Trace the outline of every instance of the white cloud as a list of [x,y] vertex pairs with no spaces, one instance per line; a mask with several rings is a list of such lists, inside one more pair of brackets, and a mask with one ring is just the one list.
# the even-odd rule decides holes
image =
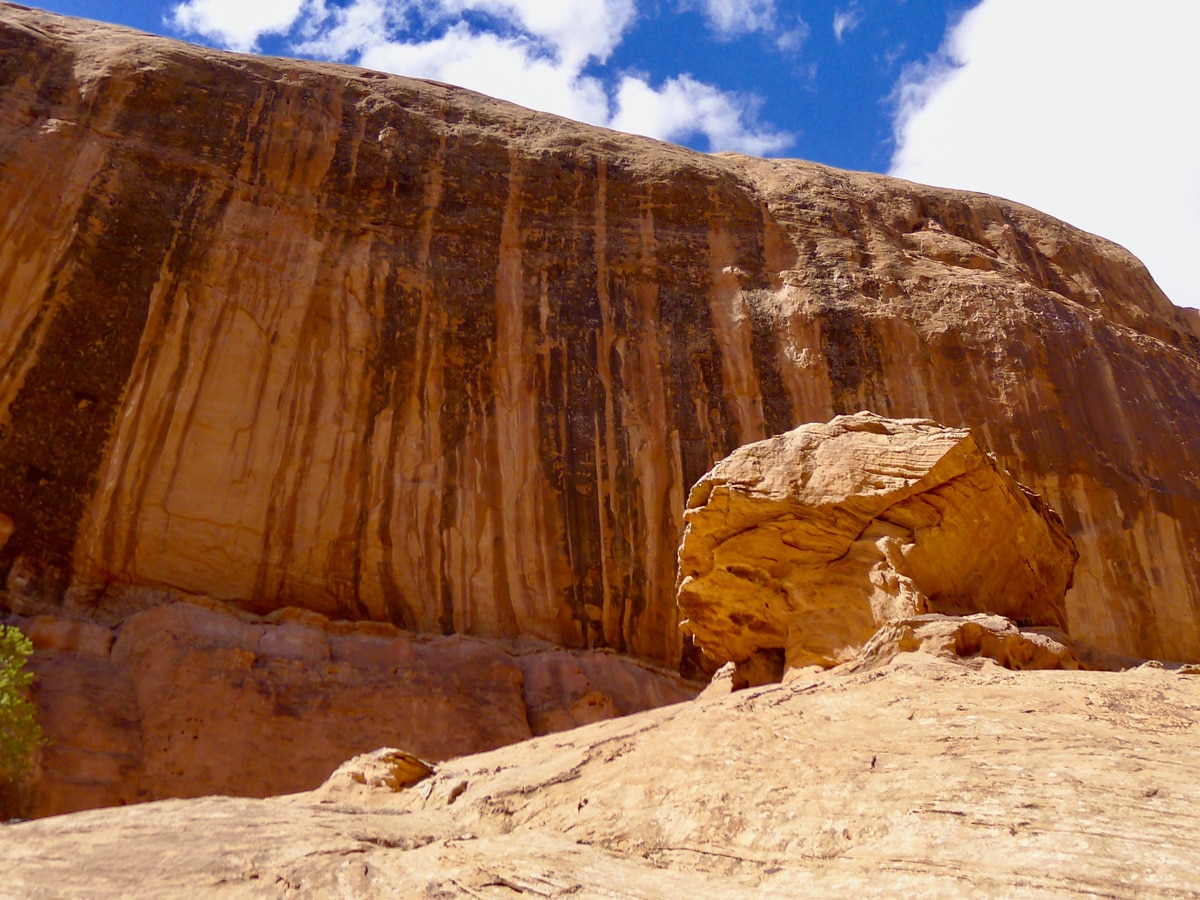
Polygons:
[[519,25],[521,29],[553,46],[560,60],[568,65],[579,65],[592,57],[603,62],[620,42],[636,13],[635,0],[442,0],[442,8],[449,13],[460,13],[467,10],[484,12]]
[[583,76],[578,67],[539,53],[536,45],[521,37],[503,38],[491,33],[476,33],[460,22],[438,39],[412,43],[380,41],[364,45],[358,62],[365,67],[450,83],[516,102],[529,107],[596,124],[608,124],[608,100],[602,85],[597,79]]
[[660,89],[654,89],[643,79],[631,76],[623,77],[616,96],[617,112],[610,124],[617,129],[677,141],[700,133],[706,137],[713,151],[734,150],[753,155],[764,155],[777,152],[792,143],[792,136],[765,128],[756,130],[752,122],[757,103],[751,98],[745,98],[682,75],[667,80]]
[[756,32],[761,32],[773,37],[776,48],[782,52],[797,53],[810,33],[810,28],[799,14],[780,17],[775,0],[681,0],[679,8],[685,11],[699,12],[706,20],[709,27],[719,39],[728,40]]
[[[310,24],[310,39],[296,48],[301,53],[348,61],[379,70],[453,83],[535,109],[667,140],[705,136],[711,150],[736,150],[756,154],[776,152],[792,143],[791,136],[754,123],[760,102],[751,96],[723,90],[685,75],[669,78],[656,89],[646,79],[628,74],[621,76],[612,97],[599,76],[586,73],[592,61],[603,62],[622,39],[636,12],[633,0],[397,0],[356,0],[348,6],[331,12],[316,29]],[[403,40],[408,15],[442,27],[437,37]],[[482,30],[460,17],[467,10],[497,18],[496,29]]]
[[174,7],[170,20],[173,25],[186,33],[196,34],[213,39],[225,47],[242,52],[250,52],[263,34],[287,32],[299,18],[307,0],[189,0]]
[[710,27],[719,35],[727,38],[758,31],[769,31],[775,28],[776,20],[775,0],[688,0],[683,8],[701,12],[705,17]]
[[1200,285],[1190,265],[1200,241],[1200,63],[1194,40],[1200,32],[1200,5],[1169,0],[1099,4],[1085,0],[985,0],[949,32],[941,57],[909,72],[897,89],[896,147],[891,173],[917,181],[998,194],[1040,209],[1123,244],[1143,260],[1167,295],[1178,304],[1200,306]]
[[844,40],[844,35],[857,29],[865,17],[856,3],[852,3],[847,9],[843,10],[839,8],[835,10],[832,26],[836,40],[840,43]]
[[809,36],[810,29],[807,23],[797,15],[793,27],[785,29],[779,29],[775,31],[776,38],[775,42],[778,50],[791,53],[797,53]]

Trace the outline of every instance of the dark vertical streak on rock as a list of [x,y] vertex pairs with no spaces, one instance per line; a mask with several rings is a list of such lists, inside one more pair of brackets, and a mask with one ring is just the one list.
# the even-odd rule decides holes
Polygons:
[[[291,398],[284,415],[284,428],[287,435],[287,446],[297,448],[295,458],[305,462],[312,460],[322,403],[328,388],[325,367],[322,361],[331,339],[332,317],[329,297],[320,291],[308,298],[298,337],[297,348],[286,382]],[[284,462],[274,475],[262,541],[262,552],[250,603],[261,610],[288,605],[305,606],[304,597],[293,597],[294,586],[289,580],[291,559],[296,552],[303,553],[304,547],[297,547],[294,539],[299,503],[304,496],[308,472],[307,465],[293,467]],[[338,249],[326,246],[327,258],[335,255]]]
[[[9,380],[16,378],[29,362],[30,354],[34,352],[38,334],[47,318],[56,316],[64,301],[59,285],[67,276],[66,271],[75,258],[70,251],[60,257],[49,280],[42,305],[34,314],[7,363],[0,367],[0,385]],[[3,441],[8,431],[4,406],[0,402],[0,441]]]
[[[559,463],[557,473],[546,472],[558,495],[574,579],[566,597],[588,646],[604,642],[596,627],[604,606],[602,529],[597,499],[602,461],[596,438],[606,430],[604,388],[599,375],[598,355],[602,320],[598,294],[594,227],[595,179],[576,156],[563,154],[543,159],[539,167],[539,182],[551,188],[535,202],[531,201],[523,227],[530,235],[527,257],[542,275],[549,311],[548,328],[558,349],[549,387],[558,397],[550,412],[558,421],[558,446],[551,450],[553,457],[542,456],[543,466],[551,459]],[[543,420],[543,430],[550,431],[551,422]]]
[[[566,464],[566,431],[564,419],[567,402],[565,370],[565,351],[558,333],[559,324],[551,311],[547,310],[545,321],[536,325],[541,332],[543,347],[536,385],[538,404],[537,454],[547,482],[556,497],[562,530],[562,549],[574,573],[574,561],[571,554],[574,543],[566,510],[568,499]],[[572,616],[579,622],[583,610],[573,577],[570,583],[562,587],[560,599],[572,612]],[[540,292],[545,291],[544,274],[539,271],[534,289]]]
[[[392,409],[392,425],[386,439],[381,511],[378,533],[384,556],[378,575],[388,620],[402,628],[413,629],[417,628],[417,618],[412,606],[402,595],[389,561],[393,545],[391,522],[395,496],[395,461],[400,425],[398,421],[405,397],[414,390],[415,374],[412,367],[416,356],[415,343],[421,299],[416,292],[403,288],[398,279],[399,261],[392,258],[389,262],[389,274],[378,303],[382,313],[378,326],[378,347],[371,368],[371,381],[365,447],[372,447],[378,418],[388,409]],[[354,561],[354,581],[357,594],[361,586],[362,573],[361,549],[364,543],[367,520],[371,456],[364,453],[359,489],[358,551]]]
[[[780,335],[786,332],[786,323],[775,312],[768,293],[777,286],[778,270],[774,267],[795,261],[773,258],[782,255],[785,238],[766,205],[762,204],[756,210],[744,209],[744,222],[735,233],[746,233],[751,244],[746,251],[747,259],[743,266],[753,280],[747,287],[753,288],[747,302],[751,327],[751,354],[759,385],[766,437],[788,431],[796,424],[789,394],[784,382],[780,362]],[[736,197],[747,207],[746,194],[740,194]]]
[[[394,248],[382,249],[373,242],[369,253],[371,275],[381,271],[386,273],[386,282],[378,297],[372,284],[368,286],[369,296],[362,299],[377,317],[377,344],[365,363],[365,375],[369,381],[363,430],[354,454],[357,465],[349,465],[347,490],[354,498],[354,525],[350,545],[344,550],[349,557],[348,563],[331,555],[327,577],[334,575],[345,565],[350,570],[346,596],[338,598],[339,611],[345,616],[353,609],[354,618],[368,618],[369,612],[362,598],[362,555],[369,512],[371,454],[378,417],[387,406],[398,366],[396,347],[397,330],[402,319],[394,260],[390,257],[403,255]],[[353,209],[349,198],[360,199],[359,166],[355,160],[363,154],[362,127],[354,104],[359,94],[351,84],[342,90],[342,115],[336,146],[320,192],[323,203],[323,217],[331,228],[345,229]],[[415,616],[394,596],[384,591],[388,619],[401,627],[415,628]],[[386,163],[368,149],[367,175],[362,180],[385,178]],[[370,216],[381,203],[376,199],[358,210]]]
[[[167,283],[161,295],[157,315],[146,325],[154,331],[145,335],[143,343],[148,349],[148,359],[142,371],[152,373],[162,352],[165,335],[170,327],[178,297],[186,292],[202,266],[192,264],[210,248],[216,227],[232,195],[233,185],[228,185],[215,203],[209,203],[203,186],[197,183],[177,230],[174,244],[169,251],[163,267],[167,275]],[[177,401],[182,383],[190,364],[191,343],[189,337],[195,313],[189,303],[184,312],[180,355],[172,371],[165,398],[173,405]],[[171,417],[159,416],[158,427],[145,441],[151,449],[145,455],[146,459],[160,461],[170,431]],[[118,516],[109,516],[99,526],[102,559],[114,560]],[[142,510],[153,470],[138,472],[138,479],[130,493],[129,510]],[[131,533],[125,543],[125,556],[119,561],[123,570],[129,569],[139,519],[134,515],[125,520]],[[140,442],[131,442],[125,447],[125,454],[115,467],[118,472],[129,473],[129,464]],[[143,409],[139,408],[134,428],[139,427]]]
[[634,482],[625,414],[626,387],[621,349],[629,335],[628,293],[620,289],[612,267],[614,263],[620,268],[629,254],[627,236],[620,227],[611,227],[609,213],[612,192],[624,192],[624,185],[610,181],[607,159],[596,157],[582,177],[595,178],[596,190],[592,205],[593,227],[598,245],[595,249],[597,293],[605,299],[604,324],[611,344],[597,349],[599,353],[607,353],[606,367],[608,378],[603,408],[613,421],[605,423],[600,442],[604,452],[597,469],[605,473],[602,508],[597,510],[608,530],[608,547],[602,547],[602,564],[605,568],[602,629],[605,644],[621,652],[627,652],[631,636],[628,632],[628,617],[633,605],[644,608],[646,585],[637,547],[630,542],[637,528],[636,507],[630,487]]
[[[664,356],[671,368],[665,373],[673,424],[679,435],[683,482],[686,492],[715,461],[731,452],[737,441],[735,418],[729,408],[724,385],[721,349],[714,336],[714,325],[709,303],[708,221],[683,204],[664,196],[656,208],[656,279],[659,285],[659,315]],[[708,195],[708,186],[698,173],[681,173],[672,189],[697,198]]]
[[752,356],[759,383],[766,437],[790,430],[795,424],[790,399],[782,377],[779,361],[779,326],[770,312],[751,303],[750,308],[750,319],[752,331],[751,348]]
[[[380,413],[388,404],[392,410],[391,427],[387,436],[381,491],[382,500],[378,534],[384,560],[378,573],[381,591],[390,621],[407,628],[417,628],[418,619],[415,608],[424,598],[403,598],[391,563],[393,546],[392,523],[395,502],[396,462],[405,401],[412,393],[423,400],[427,395],[431,338],[429,321],[435,305],[428,285],[429,244],[433,234],[426,232],[426,220],[431,230],[441,196],[446,154],[445,134],[431,135],[419,118],[407,117],[397,122],[404,128],[402,148],[436,146],[432,159],[423,159],[401,149],[400,156],[389,161],[390,199],[378,213],[398,215],[411,209],[413,218],[405,229],[412,237],[411,264],[397,257],[391,262],[398,274],[410,265],[421,281],[418,287],[396,285],[385,293],[385,322],[381,323],[381,343],[372,394],[373,410],[376,402]],[[378,134],[386,127],[382,121],[371,125],[369,131]]]
[[[515,145],[507,147],[509,155],[508,186],[495,257],[496,289],[493,301],[494,324],[492,350],[493,360],[502,359],[500,344],[511,340],[508,325],[514,321],[520,325],[518,345],[524,347],[523,313],[526,303],[526,293],[524,289],[520,223],[525,201],[523,190],[526,173]],[[496,398],[504,393],[505,374],[498,375],[493,367],[492,400],[488,422],[485,467],[487,474],[485,487],[489,514],[492,518],[492,592],[497,623],[502,634],[514,637],[519,636],[520,628],[510,585],[507,541],[516,541],[516,535],[505,532],[505,497],[503,480],[506,476],[502,461],[501,442],[508,438],[501,433],[500,417],[497,413]],[[518,353],[515,372],[506,373],[519,387],[523,373],[523,357]],[[510,266],[515,256],[516,271]],[[510,402],[519,402],[513,396]]]
[[[638,383],[644,376],[644,356],[652,345],[660,344],[658,323],[642,296],[646,280],[654,277],[653,244],[643,229],[653,232],[653,215],[646,187],[625,166],[611,162],[606,166],[606,209],[609,282],[609,301],[615,312],[615,330],[624,339],[613,347],[611,364],[615,391],[618,378],[627,390],[620,393],[613,407],[624,426],[618,437],[618,462],[616,473],[618,513],[627,544],[635,549],[627,574],[621,628],[623,641],[631,652],[636,652],[637,637],[661,592],[657,574],[648,570],[646,549],[672,525],[667,517],[649,518],[655,507],[644,508],[637,446],[632,446],[630,427],[660,429],[665,444],[669,445],[669,421],[649,422],[643,418],[658,385]],[[669,455],[662,462],[667,483],[662,486],[665,491],[678,476]],[[665,393],[666,372],[658,371],[652,377],[663,380]]]
[[130,154],[115,160],[100,178],[77,215],[78,235],[68,253],[71,261],[69,280],[61,286],[62,308],[50,324],[45,342],[8,414],[0,444],[0,509],[10,510],[17,527],[0,556],[0,571],[7,571],[16,555],[37,559],[46,591],[55,593],[64,585],[78,522],[93,489],[116,413],[136,357],[152,293],[176,228],[193,187],[193,175],[158,158]]
[[[346,327],[345,318],[333,304],[347,302],[343,294],[333,295],[328,285],[319,282],[312,294],[296,301],[305,305],[296,348],[286,379],[285,396],[291,397],[282,419],[288,447],[298,447],[295,458],[303,464],[290,467],[285,460],[273,475],[251,603],[255,608],[266,609],[276,605],[305,605],[303,596],[295,596],[296,586],[290,580],[292,555],[305,551],[294,542],[298,507],[304,496],[326,392],[337,388],[329,382],[324,359],[337,331]],[[314,235],[322,241],[318,273],[339,271],[339,262],[352,238],[339,221],[336,190],[321,195],[336,199],[321,208]],[[324,184],[351,184],[361,133],[344,118],[331,161],[324,174]],[[333,595],[338,615],[349,616],[357,598],[347,597],[353,585],[337,584],[345,573],[334,573],[324,590]],[[300,153],[293,152],[289,158],[287,183],[292,182]],[[308,87],[300,92],[301,107],[314,106],[313,92]]]
[[[867,317],[848,307],[830,307],[823,311],[820,321],[820,339],[822,351],[827,360],[832,386],[832,403],[835,414],[841,415],[856,412],[874,399],[877,386],[882,386],[882,357],[879,341]],[[886,409],[872,409],[886,416]]]
[[[73,56],[56,50],[18,29],[5,32],[4,50],[0,55],[0,88],[6,89],[0,97],[0,113],[5,119],[26,120],[26,127],[0,127],[0,172],[29,138],[38,121],[46,119],[74,99]],[[13,353],[0,367],[0,387],[23,371],[28,363],[41,327],[48,317],[55,315],[60,304],[58,286],[64,275],[64,267],[72,258],[69,253],[60,256],[45,294],[46,301],[35,313]],[[18,79],[32,76],[37,79],[31,90],[12,91]],[[0,401],[0,441],[5,433],[5,407]]]
[[[439,528],[443,551],[440,627],[444,634],[455,631],[454,585],[446,565],[449,542],[463,542],[460,524],[465,439],[473,428],[483,428],[495,401],[492,377],[496,336],[496,248],[499,244],[509,165],[508,149],[498,138],[469,135],[452,135],[447,142],[447,156],[459,160],[459,165],[445,175],[442,199],[437,211],[431,252],[429,289],[431,296],[439,298],[446,321],[443,350],[446,370],[445,389],[440,425],[447,466]],[[469,585],[458,585],[467,600]]]
[[[323,187],[315,234],[322,242],[318,282],[306,305],[298,342],[298,349],[287,380],[292,399],[285,421],[289,434],[288,446],[299,444],[298,458],[307,462],[314,457],[314,446],[321,429],[320,419],[330,402],[341,402],[340,371],[326,372],[326,357],[337,339],[350,330],[347,308],[351,299],[328,273],[343,273],[342,259],[361,236],[346,223],[346,212],[358,216],[370,203],[348,208],[348,198],[357,186],[358,155],[363,144],[362,122],[353,113],[356,93],[353,85],[342,85],[339,92],[321,90],[306,82],[299,90],[285,95],[288,110],[298,105],[301,123],[319,122],[330,117],[331,106],[342,109],[342,121],[334,151],[323,174]],[[309,493],[310,466],[302,464],[292,475],[283,467],[275,475],[264,536],[264,548],[253,597],[260,606],[268,601],[303,604],[304,598],[293,596],[297,586],[289,582],[293,554],[305,551],[295,543],[299,504]],[[364,617],[367,611],[359,598],[354,560],[359,548],[358,532],[338,535],[340,545],[329,548],[322,589],[332,595],[338,617]],[[288,160],[287,184],[298,182],[296,172],[306,170],[320,144],[300,142],[297,148],[307,146],[310,158],[293,151]],[[272,548],[277,548],[278,562],[273,561]],[[279,568],[277,579],[271,569],[273,565]]]

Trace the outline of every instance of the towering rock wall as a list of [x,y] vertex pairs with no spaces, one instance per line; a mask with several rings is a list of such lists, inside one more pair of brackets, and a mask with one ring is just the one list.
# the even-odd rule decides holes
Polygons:
[[971,427],[1017,478],[1041,491],[1062,516],[1083,554],[1067,604],[1071,633],[1111,651],[1179,658],[1200,655],[1200,325],[1170,303],[1125,250],[1014,203],[801,163],[703,155],[538,114],[449,87],[342,67],[235,56],[0,4],[0,512],[13,520],[0,554],[11,609],[59,600],[80,609],[129,607],[127,585],[168,587],[237,602],[256,612],[297,605],[337,618],[386,620],[406,628],[497,637],[532,636],[568,646],[607,646],[670,664],[682,653],[674,603],[675,558],[687,489],[713,462],[748,441],[859,408]]

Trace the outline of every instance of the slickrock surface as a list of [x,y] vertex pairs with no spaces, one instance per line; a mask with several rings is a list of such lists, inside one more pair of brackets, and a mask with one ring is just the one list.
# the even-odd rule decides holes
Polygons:
[[738,449],[703,476],[690,492],[679,556],[679,605],[686,631],[707,656],[719,662],[745,662],[761,651],[783,651],[785,668],[834,665],[853,659],[881,625],[931,612],[955,615],[990,612],[1029,624],[1067,628],[1064,599],[1078,555],[1058,516],[1001,470],[966,430],[945,428],[927,420],[889,420],[869,412],[809,425]]
[[142,805],[0,827],[0,896],[30,898],[114,896],[591,898],[876,896],[1175,897],[1200,893],[1200,818],[1200,678],[1148,667],[1118,674],[1072,671],[1012,672],[985,661],[977,668],[905,652],[880,670],[852,673],[834,670],[812,678],[656,710],[444,763],[432,777],[393,793],[379,759],[350,763],[326,791],[260,801],[213,798]]
[[125,584],[168,587],[238,603],[257,613],[297,605],[340,619],[378,619],[416,630],[608,647],[673,666],[682,652],[674,602],[675,560],[687,490],[714,462],[742,444],[860,408],[974,428],[1002,465],[1059,510],[1082,555],[1066,610],[1074,635],[1109,651],[1174,660],[1200,655],[1200,320],[1172,305],[1125,250],[1014,203],[797,162],[703,155],[542,115],[449,87],[334,66],[230,55],[0,4],[0,574],[11,610],[46,600],[102,612]]
[[154,607],[127,619],[116,633],[101,625],[49,615],[18,621],[34,642],[35,697],[48,744],[43,748],[32,786],[32,815],[41,816],[140,801],[218,793],[257,797],[313,789],[350,756],[395,743],[426,759],[440,760],[690,698],[697,689],[676,676],[611,653],[563,650],[542,645],[504,646],[492,641],[456,636],[416,636],[382,623],[330,622],[318,614],[287,608],[261,620],[198,598]]

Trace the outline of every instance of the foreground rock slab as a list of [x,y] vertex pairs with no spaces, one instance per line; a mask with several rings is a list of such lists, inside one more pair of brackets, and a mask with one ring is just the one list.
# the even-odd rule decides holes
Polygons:
[[1059,517],[1036,495],[1016,483],[965,429],[946,428],[928,420],[894,420],[864,412],[806,426],[735,450],[698,481],[690,493],[679,557],[678,600],[685,628],[705,654],[720,663],[743,662],[764,651],[783,651],[786,667],[831,666],[852,659],[881,625],[929,612],[956,615],[987,612],[1032,624],[1067,629],[1065,596],[1078,555]]
[[365,776],[354,791],[317,792],[261,801],[207,798],[76,814],[0,828],[0,896],[43,898],[97,896],[295,897],[322,896],[639,898],[852,895],[1083,897],[1167,897],[1200,892],[1200,750],[1200,678],[1149,666],[1118,674],[1075,671],[1012,672],[985,662],[970,667],[919,653],[902,653],[890,665],[868,672],[837,672],[643,713],[440,764],[435,773],[398,792]]

